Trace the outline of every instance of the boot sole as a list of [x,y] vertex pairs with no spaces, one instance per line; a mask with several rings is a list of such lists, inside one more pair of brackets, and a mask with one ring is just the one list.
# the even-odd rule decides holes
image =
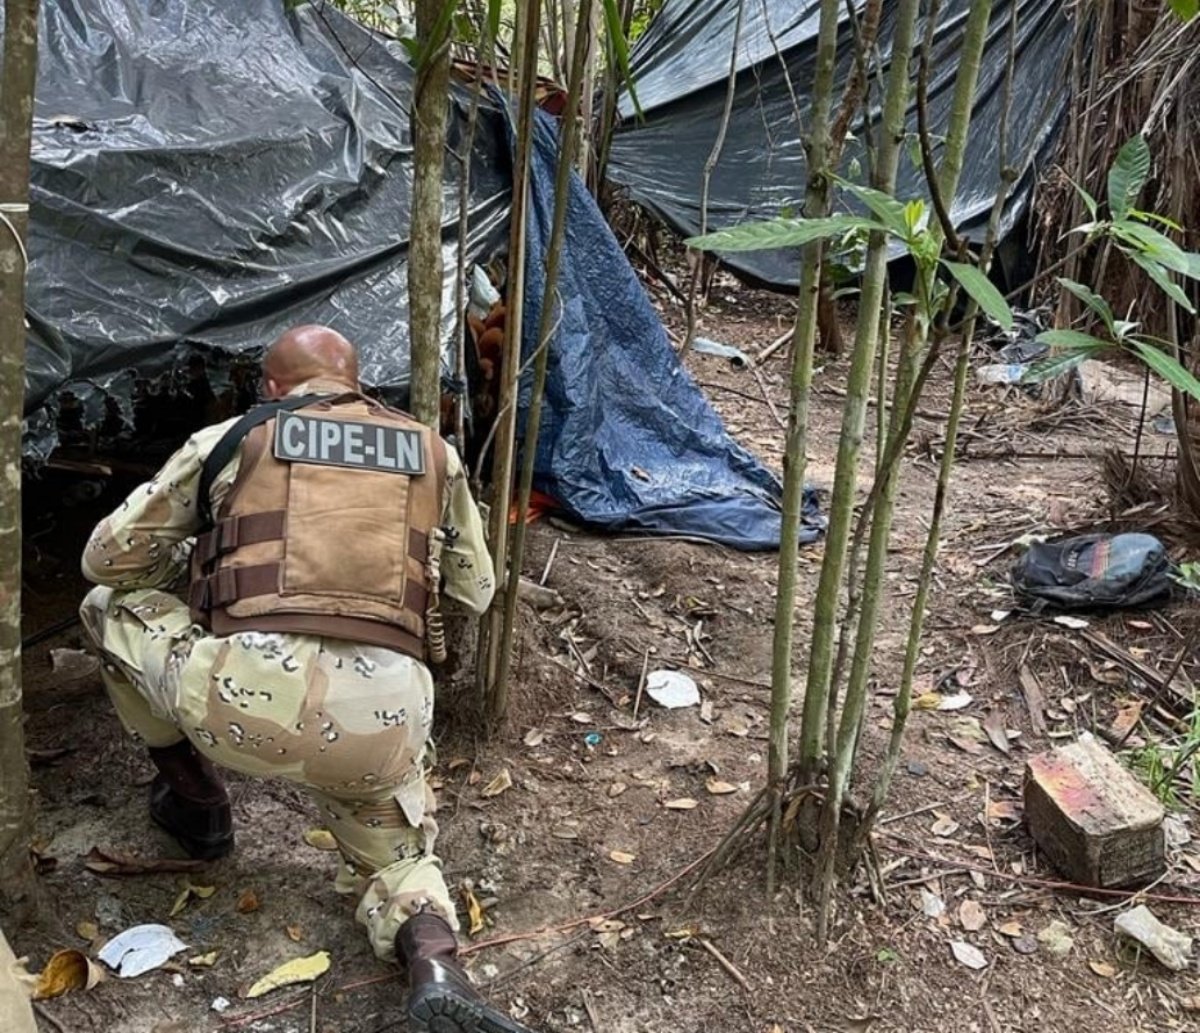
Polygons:
[[532,1033],[529,1029],[490,1006],[466,999],[447,987],[436,987],[417,994],[408,1004],[413,1033]]

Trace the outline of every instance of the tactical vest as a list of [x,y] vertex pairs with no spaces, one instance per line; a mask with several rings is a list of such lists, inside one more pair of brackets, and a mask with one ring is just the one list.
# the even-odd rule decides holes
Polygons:
[[189,603],[194,620],[221,637],[243,631],[296,633],[332,637],[390,648],[425,660],[425,621],[429,589],[427,569],[431,532],[441,524],[446,470],[445,445],[437,434],[411,417],[354,393],[344,395],[291,397],[253,409],[226,433],[206,461],[199,494],[202,509],[212,505],[212,483],[241,445],[241,461],[234,483],[211,517],[210,530],[199,536],[192,557]]

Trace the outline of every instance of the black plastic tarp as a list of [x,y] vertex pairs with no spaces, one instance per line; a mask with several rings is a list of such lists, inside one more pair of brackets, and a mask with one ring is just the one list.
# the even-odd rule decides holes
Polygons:
[[[406,265],[412,168],[409,111],[413,75],[401,45],[370,33],[329,6],[303,6],[287,13],[281,0],[143,2],[139,0],[50,0],[42,4],[33,158],[28,309],[27,452],[44,456],[55,443],[55,406],[63,389],[83,398],[111,397],[127,409],[133,379],[168,376],[198,353],[216,360],[258,349],[289,326],[308,321],[334,325],[360,346],[364,382],[403,397],[408,387]],[[510,202],[509,155],[498,119],[479,132],[472,162],[472,251],[505,226]],[[446,186],[447,298],[451,295],[458,188],[456,164],[448,161]],[[451,146],[459,145],[466,100],[456,94],[460,110],[452,121]]]
[[[630,68],[645,121],[638,121],[628,95],[621,102],[622,121],[613,141],[609,176],[684,236],[697,233],[700,225],[702,171],[721,126],[739,5],[744,9],[738,40],[736,91],[724,146],[709,183],[708,226],[713,229],[801,210],[807,173],[795,106],[808,121],[816,52],[819,0],[669,0],[633,49]],[[1017,4],[1018,25],[1010,127],[1009,164],[1021,173],[1003,213],[1002,233],[1016,226],[1029,201],[1036,167],[1047,158],[1065,113],[1072,32],[1062,0],[996,0],[993,7],[960,186],[950,208],[951,220],[971,239],[980,240],[1000,182],[999,128],[1013,2]],[[969,0],[946,0],[940,5],[930,65],[929,108],[931,136],[944,139]],[[722,255],[730,267],[771,287],[792,287],[798,283],[799,259],[793,250]],[[839,98],[853,63],[853,35],[847,11],[842,10],[835,94]],[[863,182],[865,124],[859,119],[845,148],[842,172]],[[897,197],[925,197],[924,178],[905,150],[898,178]],[[882,67],[887,68],[897,0],[884,0],[879,38]],[[879,120],[881,97],[874,81],[870,120]],[[909,132],[916,133],[915,100],[908,110]],[[853,0],[860,14],[866,0]]]
[[[31,211],[26,454],[41,459],[55,446],[57,406],[66,393],[81,400],[94,423],[112,401],[129,418],[136,381],[186,381],[198,355],[212,378],[236,356],[251,356],[287,327],[305,321],[332,324],[360,346],[364,382],[402,401],[408,392],[406,266],[411,178],[409,111],[413,74],[402,45],[370,33],[330,7],[305,5],[286,11],[281,0],[45,0],[42,11]],[[578,519],[598,527],[696,535],[747,549],[777,546],[779,485],[767,470],[729,437],[712,408],[682,369],[641,286],[584,187],[575,181],[560,293],[565,306],[554,343],[548,400],[538,454],[537,483]],[[472,255],[487,255],[506,239],[511,193],[510,135],[503,111],[484,108],[471,161]],[[543,290],[543,258],[553,203],[554,130],[545,122],[538,128],[524,349],[531,354]],[[446,180],[447,329],[451,323],[458,184],[456,163],[449,159]],[[461,148],[467,99],[456,91],[449,146]]]

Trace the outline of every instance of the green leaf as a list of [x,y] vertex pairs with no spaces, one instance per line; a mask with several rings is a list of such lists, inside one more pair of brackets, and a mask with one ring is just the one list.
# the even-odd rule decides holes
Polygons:
[[1187,295],[1179,285],[1171,279],[1167,270],[1156,261],[1137,251],[1126,251],[1127,256],[1138,265],[1164,293],[1186,311],[1191,314],[1195,314],[1195,309]]
[[850,230],[861,229],[886,232],[886,227],[867,219],[855,216],[841,215],[818,219],[778,219],[750,222],[686,240],[688,246],[707,251],[736,252],[768,250],[796,247],[821,239],[836,237]]
[[1128,219],[1112,224],[1112,233],[1118,240],[1135,248],[1153,260],[1182,275],[1194,276],[1194,267],[1193,258],[1165,235],[1147,225]]
[[909,229],[906,205],[887,194],[880,191],[844,180],[839,179],[838,182],[865,204],[890,233],[904,240],[909,236]]
[[1079,184],[1069,177],[1067,177],[1069,181],[1083,201],[1093,222],[1097,220],[1098,212],[1098,204],[1094,197],[1085,189]]
[[918,198],[907,202],[904,206],[904,215],[909,237],[915,235],[920,229],[925,219],[926,211],[925,203]]
[[942,260],[943,265],[984,312],[1005,329],[1011,329],[1013,322],[1012,312],[1004,298],[983,271],[972,265]]
[[499,37],[501,21],[502,7],[502,0],[488,0],[487,17],[486,23],[489,41],[494,44]]
[[1196,400],[1200,400],[1200,383],[1191,372],[1186,369],[1175,359],[1148,343],[1135,339],[1129,343],[1146,364],[1172,387],[1189,395]]
[[1182,21],[1187,22],[1196,17],[1200,10],[1200,0],[1168,0],[1171,9]]
[[1052,329],[1039,333],[1034,340],[1056,347],[1074,350],[1095,350],[1110,347],[1112,343],[1082,332],[1069,329]]
[[1114,315],[1107,301],[1092,291],[1084,285],[1066,278],[1058,278],[1059,284],[1079,299],[1093,312],[1100,317],[1111,334],[1115,337],[1117,336],[1114,326]]
[[1054,379],[1080,364],[1087,359],[1089,352],[1084,350],[1078,350],[1052,356],[1039,362],[1032,364],[1021,378],[1021,383],[1035,384]]
[[[1148,212],[1133,208],[1129,209],[1128,218],[1144,223],[1155,222],[1168,228],[1183,233],[1183,227],[1174,220],[1166,216],[1153,212]],[[1200,0],[1196,1],[1200,4]]]
[[627,88],[636,113],[639,120],[644,117],[638,98],[629,60],[629,45],[624,32],[619,0],[604,0],[604,12],[608,43],[614,60]]
[[1125,219],[1130,208],[1139,195],[1149,176],[1151,164],[1150,148],[1143,136],[1136,134],[1120,149],[1108,176],[1108,202],[1111,215],[1116,220]]

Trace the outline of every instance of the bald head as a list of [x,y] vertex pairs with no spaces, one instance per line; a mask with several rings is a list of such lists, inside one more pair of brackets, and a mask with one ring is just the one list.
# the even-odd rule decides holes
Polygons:
[[358,371],[357,356],[354,346],[340,334],[330,328],[317,325],[305,325],[288,330],[271,345],[263,358],[263,384],[265,396],[269,399],[282,398],[293,389],[307,381],[320,378],[344,384],[351,389],[358,389]]

